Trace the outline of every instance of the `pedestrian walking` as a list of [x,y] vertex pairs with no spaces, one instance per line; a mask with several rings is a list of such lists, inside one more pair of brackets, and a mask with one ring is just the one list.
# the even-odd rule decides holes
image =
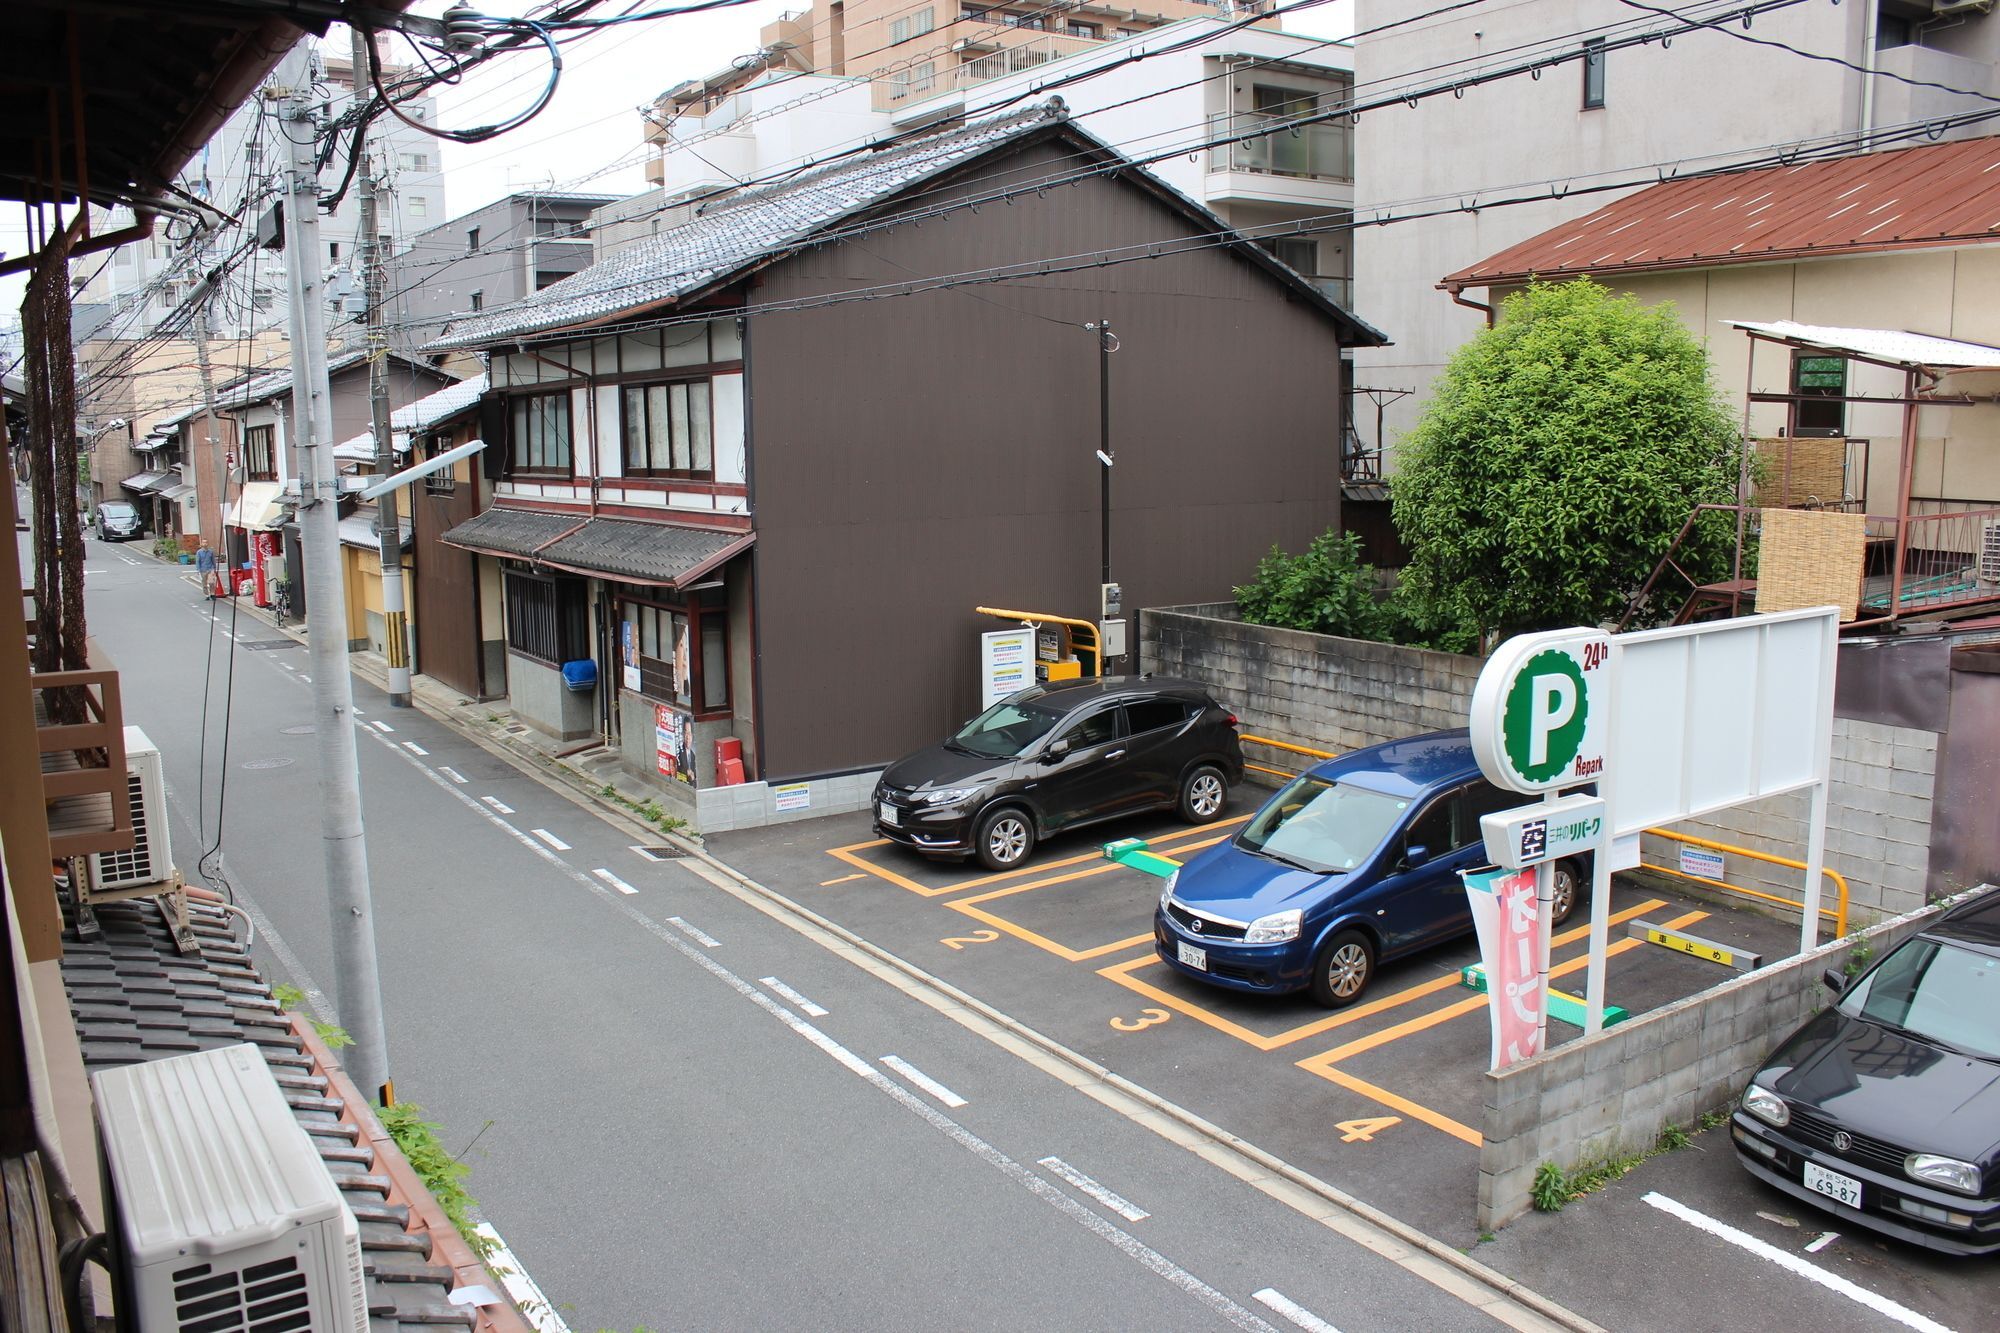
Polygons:
[[205,597],[212,600],[217,596],[218,581],[216,576],[217,566],[216,554],[210,547],[206,539],[202,539],[196,553],[195,560],[199,580],[203,588]]

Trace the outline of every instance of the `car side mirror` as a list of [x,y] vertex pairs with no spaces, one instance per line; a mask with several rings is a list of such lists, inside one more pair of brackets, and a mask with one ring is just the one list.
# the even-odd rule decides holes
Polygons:
[[1071,746],[1069,741],[1065,739],[1057,739],[1049,744],[1042,753],[1041,758],[1044,763],[1055,763],[1068,756],[1071,751]]
[[1824,986],[1836,994],[1844,993],[1847,986],[1847,979],[1841,970],[1834,969],[1828,969],[1822,973],[1821,979]]
[[1427,863],[1431,858],[1430,850],[1427,846],[1420,844],[1414,844],[1406,847],[1404,858],[1404,863],[1407,868],[1417,868]]

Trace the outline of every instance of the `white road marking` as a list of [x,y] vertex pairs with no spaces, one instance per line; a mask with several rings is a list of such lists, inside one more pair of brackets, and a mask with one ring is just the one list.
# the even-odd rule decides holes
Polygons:
[[[511,814],[515,813],[514,809],[492,796],[482,796],[480,801],[502,814]],[[457,779],[462,782],[463,778]]]
[[1008,1179],[1247,1333],[1279,1333],[1273,1326],[1103,1217],[925,1102],[800,1017],[632,905],[623,903],[611,890],[575,868],[463,792],[456,790],[437,772],[404,755],[413,768],[583,888],[595,894],[642,929],[718,979],[956,1144],[1003,1174]]
[[795,1005],[810,1017],[824,1017],[828,1015],[828,1010],[808,999],[800,993],[774,977],[761,978],[761,983]]
[[1650,1192],[1643,1196],[1644,1202],[1684,1221],[1697,1229],[1736,1246],[1910,1328],[1930,1333],[1951,1333],[1947,1327],[1882,1295],[1875,1293],[1746,1233],[1656,1192]]
[[449,767],[440,766],[439,771],[456,783],[461,784],[465,784],[468,780],[455,770]]
[[1276,1312],[1308,1333],[1339,1333],[1337,1328],[1273,1289],[1266,1288],[1253,1293],[1253,1298]]
[[596,868],[591,873],[610,885],[622,894],[633,895],[638,892],[635,888],[614,874],[607,868]]
[[900,1074],[907,1080],[949,1108],[955,1109],[965,1106],[968,1102],[944,1085],[924,1074],[909,1063],[894,1055],[882,1057],[881,1063]]
[[538,1333],[572,1333],[567,1324],[490,1223],[480,1222],[475,1231],[493,1247],[486,1261],[489,1270],[502,1281],[509,1294]]
[[309,675],[301,673],[299,678],[306,683],[312,683],[312,677]]
[[387,723],[377,719],[371,721],[369,725],[384,733],[393,733],[395,729]]
[[278,664],[280,668],[288,671],[292,671],[296,669],[292,664],[288,662],[280,661]]
[[1039,1164],[1080,1191],[1132,1223],[1144,1220],[1151,1215],[1139,1208],[1054,1155],[1040,1159]]
[[570,845],[546,830],[540,828],[531,830],[532,834],[556,850],[561,851],[571,850]]
[[414,741],[406,741],[402,743],[404,748],[417,755],[422,756],[428,756],[428,751]]
[[1839,1233],[1831,1232],[1824,1232],[1816,1239],[1804,1247],[1806,1253],[1817,1253],[1838,1238]]
[[677,916],[666,918],[671,924],[688,936],[707,948],[720,947],[720,942]]

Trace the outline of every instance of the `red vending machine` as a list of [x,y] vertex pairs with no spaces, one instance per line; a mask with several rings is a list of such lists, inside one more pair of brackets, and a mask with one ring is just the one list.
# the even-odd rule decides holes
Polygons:
[[273,577],[270,567],[272,562],[280,559],[280,535],[274,531],[258,531],[253,534],[252,562],[254,575],[254,600],[256,605],[267,608],[272,605],[270,587]]

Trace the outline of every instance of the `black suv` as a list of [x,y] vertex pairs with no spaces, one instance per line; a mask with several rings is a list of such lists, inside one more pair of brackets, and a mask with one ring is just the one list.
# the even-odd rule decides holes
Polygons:
[[950,739],[907,756],[886,769],[874,792],[874,826],[880,835],[930,856],[977,857],[989,870],[1009,870],[1025,861],[1039,840],[1059,831],[1142,811],[1171,807],[1191,823],[1218,818],[1244,769],[1235,718],[1193,681],[1129,676],[1050,683],[1015,693],[967,723]]

